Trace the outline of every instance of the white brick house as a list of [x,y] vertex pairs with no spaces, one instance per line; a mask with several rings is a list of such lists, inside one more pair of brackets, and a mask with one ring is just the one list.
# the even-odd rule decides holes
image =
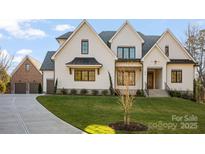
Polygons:
[[129,86],[134,92],[139,89],[157,89],[166,90],[167,87],[181,91],[193,91],[193,85],[195,66],[196,62],[189,53],[177,39],[170,30],[166,30],[161,36],[153,35],[145,35],[135,30],[127,21],[116,31],[103,31],[99,34],[97,34],[90,24],[84,19],[74,31],[66,33],[57,38],[59,45],[59,49],[54,52],[48,52],[40,70],[43,72],[43,91],[47,93],[48,87],[52,88],[48,82],[50,80],[54,82],[58,79],[58,89],[86,89],[90,90],[94,89],[101,90],[109,89],[110,85],[109,75],[108,72],[110,73],[114,89],[124,89],[124,77],[128,76],[130,80]]

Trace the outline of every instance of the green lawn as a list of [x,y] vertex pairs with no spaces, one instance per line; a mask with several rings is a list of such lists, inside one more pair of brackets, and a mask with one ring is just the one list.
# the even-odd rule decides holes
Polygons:
[[[131,121],[139,122],[148,126],[150,130],[141,132],[124,132],[118,131],[114,133],[205,133],[205,105],[196,103],[188,100],[177,98],[136,98],[133,108],[131,116]],[[109,96],[39,96],[37,99],[41,104],[54,114],[63,120],[83,130],[85,130],[86,127],[94,125],[104,125],[106,126],[110,123],[122,121],[123,117],[123,113],[120,106],[117,102],[118,102],[118,98]],[[178,122],[172,120],[172,115],[182,116],[182,120]],[[178,127],[175,129],[170,129],[174,124]],[[168,130],[167,126],[171,126]],[[193,120],[191,121],[185,121],[187,120]],[[196,118],[197,115],[198,121]],[[194,117],[193,119],[192,114]]]

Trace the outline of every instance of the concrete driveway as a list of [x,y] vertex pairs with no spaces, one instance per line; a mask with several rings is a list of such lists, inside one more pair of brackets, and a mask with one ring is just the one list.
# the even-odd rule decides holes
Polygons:
[[54,115],[45,108],[34,99],[39,95],[23,94],[9,94],[7,95],[0,95],[0,134],[78,134],[83,133],[82,131],[63,121]]

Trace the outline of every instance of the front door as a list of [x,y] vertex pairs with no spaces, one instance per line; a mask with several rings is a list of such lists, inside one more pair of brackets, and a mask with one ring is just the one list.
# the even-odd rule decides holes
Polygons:
[[148,72],[147,79],[147,88],[149,89],[153,89],[154,86],[153,85],[154,81],[153,83],[154,77],[153,72]]

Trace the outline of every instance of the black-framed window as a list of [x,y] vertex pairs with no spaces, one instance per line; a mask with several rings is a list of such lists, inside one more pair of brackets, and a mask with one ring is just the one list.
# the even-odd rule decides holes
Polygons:
[[95,70],[93,69],[88,70],[82,69],[76,69],[74,72],[74,80],[77,81],[95,81]]
[[171,73],[171,82],[174,83],[182,83],[182,70],[172,70]]
[[119,59],[135,59],[136,58],[135,47],[118,47],[117,50],[117,55]]
[[169,56],[169,46],[167,46],[169,45],[165,46],[165,54],[168,58]]
[[87,40],[82,40],[81,43],[81,54],[88,54],[89,50],[89,41]]
[[[127,84],[130,86],[134,86],[135,84],[135,71],[119,71],[121,70],[117,71],[117,84],[121,86],[123,86]],[[126,83],[127,82],[129,83]]]

